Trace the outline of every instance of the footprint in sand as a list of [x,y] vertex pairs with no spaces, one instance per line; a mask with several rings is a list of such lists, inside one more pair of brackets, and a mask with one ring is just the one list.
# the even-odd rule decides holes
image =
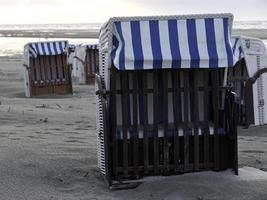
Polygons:
[[77,143],[84,144],[88,142],[86,142],[77,140],[73,139],[75,140],[67,140],[64,142],[71,143]]

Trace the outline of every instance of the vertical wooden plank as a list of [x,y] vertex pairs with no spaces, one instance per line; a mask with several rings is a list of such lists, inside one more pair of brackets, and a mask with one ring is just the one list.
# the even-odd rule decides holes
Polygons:
[[143,125],[144,143],[144,173],[147,174],[148,172],[149,159],[148,142],[148,114],[147,97],[147,72],[141,72],[143,76],[143,110],[144,115],[143,118]]
[[116,87],[116,74],[114,69],[112,72],[111,70],[111,102],[112,110],[110,114],[112,115],[111,119],[112,133],[111,131],[112,137],[112,143],[113,141],[112,149],[113,159],[112,157],[113,167],[113,174],[116,178],[118,175],[117,171],[118,163],[118,149],[117,126],[117,108]]
[[183,130],[184,136],[184,171],[188,171],[189,169],[189,128],[189,110],[188,112],[189,104],[189,75],[188,70],[184,70],[183,72],[184,78],[184,126]]
[[51,62],[52,76],[52,82],[56,83],[57,77],[58,79],[57,67],[56,60],[56,56],[51,56]]
[[45,73],[46,75],[45,66],[45,61],[46,57],[44,56],[40,56],[40,61],[39,59],[40,63],[40,69],[41,75],[40,73],[41,79],[41,83],[45,85],[46,83],[46,78]]
[[209,128],[209,109],[210,105],[209,100],[209,71],[208,69],[204,71],[203,71],[204,89],[204,166],[205,170],[208,170],[210,166],[209,149],[209,135],[210,137]]
[[40,64],[39,55],[36,59],[35,57],[35,64],[36,74],[36,78],[35,83],[36,81],[39,86],[40,84],[41,77],[40,74],[41,76],[40,68]]
[[62,71],[63,65],[62,64],[61,55],[57,55],[56,58],[57,56],[57,63],[58,73],[59,79],[59,83],[62,83],[63,73],[63,69]]
[[173,100],[173,105],[174,123],[174,149],[174,170],[175,172],[179,172],[180,171],[179,160],[180,159],[179,152],[179,112],[182,112],[181,110],[179,111],[179,105],[181,105],[180,98],[179,99],[180,94],[178,90],[180,87],[180,78],[179,80],[180,73],[177,71],[173,72],[172,73],[172,78]]
[[194,171],[199,171],[199,130],[201,130],[199,124],[199,98],[200,98],[198,90],[198,74],[202,73],[201,72],[200,70],[194,70],[192,74],[193,76],[193,103],[194,101],[192,108],[190,108],[194,110]]
[[168,71],[164,71],[164,72],[160,74],[163,74],[163,107],[163,111],[164,135],[164,168],[165,174],[168,174],[169,172],[169,144],[168,139],[169,141],[168,126],[168,77]]
[[123,172],[124,176],[127,176],[128,174],[128,119],[127,115],[128,107],[127,92],[128,72],[126,71],[124,72],[120,72],[121,79],[122,95],[122,120],[123,138]]
[[212,95],[214,115],[214,168],[215,170],[219,170],[219,138],[218,134],[219,120],[219,107],[218,103],[219,97],[218,99],[219,92],[218,71],[219,73],[218,69],[214,69],[213,71],[212,69]]
[[153,73],[153,132],[154,130],[153,139],[154,159],[154,174],[158,174],[159,172],[159,149],[158,132],[158,114],[159,116],[158,109],[159,105],[158,98],[159,93],[158,88],[158,77],[159,75],[157,71],[156,71],[154,72]]
[[134,155],[133,156],[133,160],[134,172],[137,177],[139,173],[138,169],[139,163],[139,159],[138,142],[139,138],[138,125],[138,116],[137,99],[138,88],[137,85],[138,85],[137,72],[133,72],[133,134],[134,138],[133,145],[133,151]]

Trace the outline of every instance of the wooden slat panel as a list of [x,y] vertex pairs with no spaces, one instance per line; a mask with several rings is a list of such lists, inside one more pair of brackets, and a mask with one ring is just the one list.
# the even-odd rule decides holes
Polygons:
[[41,75],[40,65],[40,61],[39,56],[35,59],[35,63],[36,75],[36,80],[34,81],[37,81],[37,84],[40,85]]
[[139,139],[138,138],[138,118],[137,101],[137,95],[138,91],[137,82],[138,84],[137,74],[135,71],[133,74],[133,132],[134,136],[133,147],[133,160],[134,172],[137,177],[138,173],[139,159],[138,143]]
[[127,85],[128,79],[128,75],[126,71],[120,73],[122,92],[122,123],[123,141],[123,175],[126,176],[128,175],[128,127],[127,106],[128,108],[127,102],[128,104],[127,95],[127,89],[128,89]]
[[180,155],[179,154],[179,112],[183,112],[180,110],[179,109],[179,105],[181,105],[180,99],[180,95],[178,91],[178,88],[180,88],[180,73],[177,71],[173,72],[172,73],[172,80],[173,98],[173,104],[174,122],[174,132],[175,130],[174,137],[174,168],[175,172],[179,172],[181,170],[179,164]]
[[144,142],[144,166],[145,168],[144,173],[147,174],[148,172],[149,159],[148,142],[148,132],[147,134],[148,128],[148,114],[147,97],[147,73],[142,72],[143,78],[143,112],[144,113],[143,120],[144,118],[143,124]]
[[209,70],[205,70],[205,72],[203,72],[204,88],[204,166],[207,171],[209,168],[210,157],[209,156],[209,134],[210,136],[209,129],[209,117],[210,119],[209,112],[210,105],[209,100]]
[[199,171],[199,127],[199,99],[200,97],[198,91],[198,75],[202,72],[198,70],[197,70],[193,72],[193,96],[193,105],[191,109],[195,110],[194,111],[194,148],[194,169],[195,171]]
[[40,70],[41,74],[40,74],[42,86],[43,85],[47,84],[45,83],[46,79],[45,73],[46,75],[45,66],[45,62],[44,64],[45,57],[44,56],[40,56],[39,58],[40,66]]
[[164,132],[164,168],[165,174],[168,173],[169,173],[169,153],[168,130],[169,132],[168,127],[168,73],[167,71],[163,71],[165,72],[161,73],[163,76],[162,81],[163,79],[163,114]]
[[219,83],[218,75],[218,71],[217,69],[212,71],[212,85],[213,89],[212,93],[213,99],[214,119],[214,168],[215,170],[219,170],[219,140],[218,131],[219,123],[219,107],[218,103],[219,87],[218,89]]
[[127,176],[128,174],[128,116],[127,118],[128,104],[127,94],[128,86],[128,81],[127,72],[122,72],[120,73],[122,92],[122,119],[123,137],[123,172],[124,176]]
[[153,145],[154,153],[154,173],[157,174],[159,173],[159,168],[158,170],[159,164],[159,149],[158,132],[158,114],[159,116],[158,109],[159,105],[158,98],[159,93],[158,88],[158,76],[159,76],[158,72],[154,72],[153,75],[153,86],[154,90],[153,97],[153,131],[154,131],[153,135],[153,139],[154,147]]
[[184,132],[183,130],[184,134],[184,171],[188,171],[189,159],[189,132],[188,128],[189,120],[189,110],[188,112],[189,104],[189,75],[187,70],[185,70],[183,71],[184,83]]
[[113,156],[112,160],[113,164],[113,175],[116,176],[117,176],[118,158],[118,151],[117,126],[117,108],[116,101],[117,103],[116,93],[114,92],[116,89],[116,75],[114,71],[112,74],[111,72],[111,92],[112,110],[110,114],[112,115],[111,119],[112,133],[111,131],[112,136],[112,140],[113,144],[112,147],[113,153],[112,151]]

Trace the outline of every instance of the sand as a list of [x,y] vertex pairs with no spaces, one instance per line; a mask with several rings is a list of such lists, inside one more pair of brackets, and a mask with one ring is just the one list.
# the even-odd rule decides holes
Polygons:
[[218,173],[212,172],[204,172],[165,177],[153,177],[145,178],[143,183],[138,188],[130,190],[110,191],[97,170],[96,146],[94,86],[88,86],[74,85],[74,94],[54,97],[33,98],[29,99],[24,97],[23,78],[21,59],[7,58],[0,58],[0,200],[26,199],[28,200],[65,199],[160,199],[206,200],[217,199],[260,199],[267,199],[267,161],[267,127],[253,127],[247,130],[240,128],[239,133],[239,154],[240,176],[235,176],[230,170]]

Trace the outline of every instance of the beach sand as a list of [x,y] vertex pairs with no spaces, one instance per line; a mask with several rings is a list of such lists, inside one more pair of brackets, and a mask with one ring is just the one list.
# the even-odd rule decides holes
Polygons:
[[187,200],[238,199],[262,200],[267,199],[267,173],[261,170],[267,171],[267,126],[247,129],[239,129],[239,154],[240,176],[235,176],[231,170],[217,173],[213,172],[204,172],[165,177],[155,177],[145,178],[143,183],[138,188],[130,190],[110,191],[97,170],[96,145],[95,105],[94,86],[80,85],[74,85],[74,94],[54,97],[24,98],[22,62],[21,58],[0,58],[0,199],[7,200],[23,199],[27,200],[70,199],[79,199],[83,200],[96,199],[179,199]]

